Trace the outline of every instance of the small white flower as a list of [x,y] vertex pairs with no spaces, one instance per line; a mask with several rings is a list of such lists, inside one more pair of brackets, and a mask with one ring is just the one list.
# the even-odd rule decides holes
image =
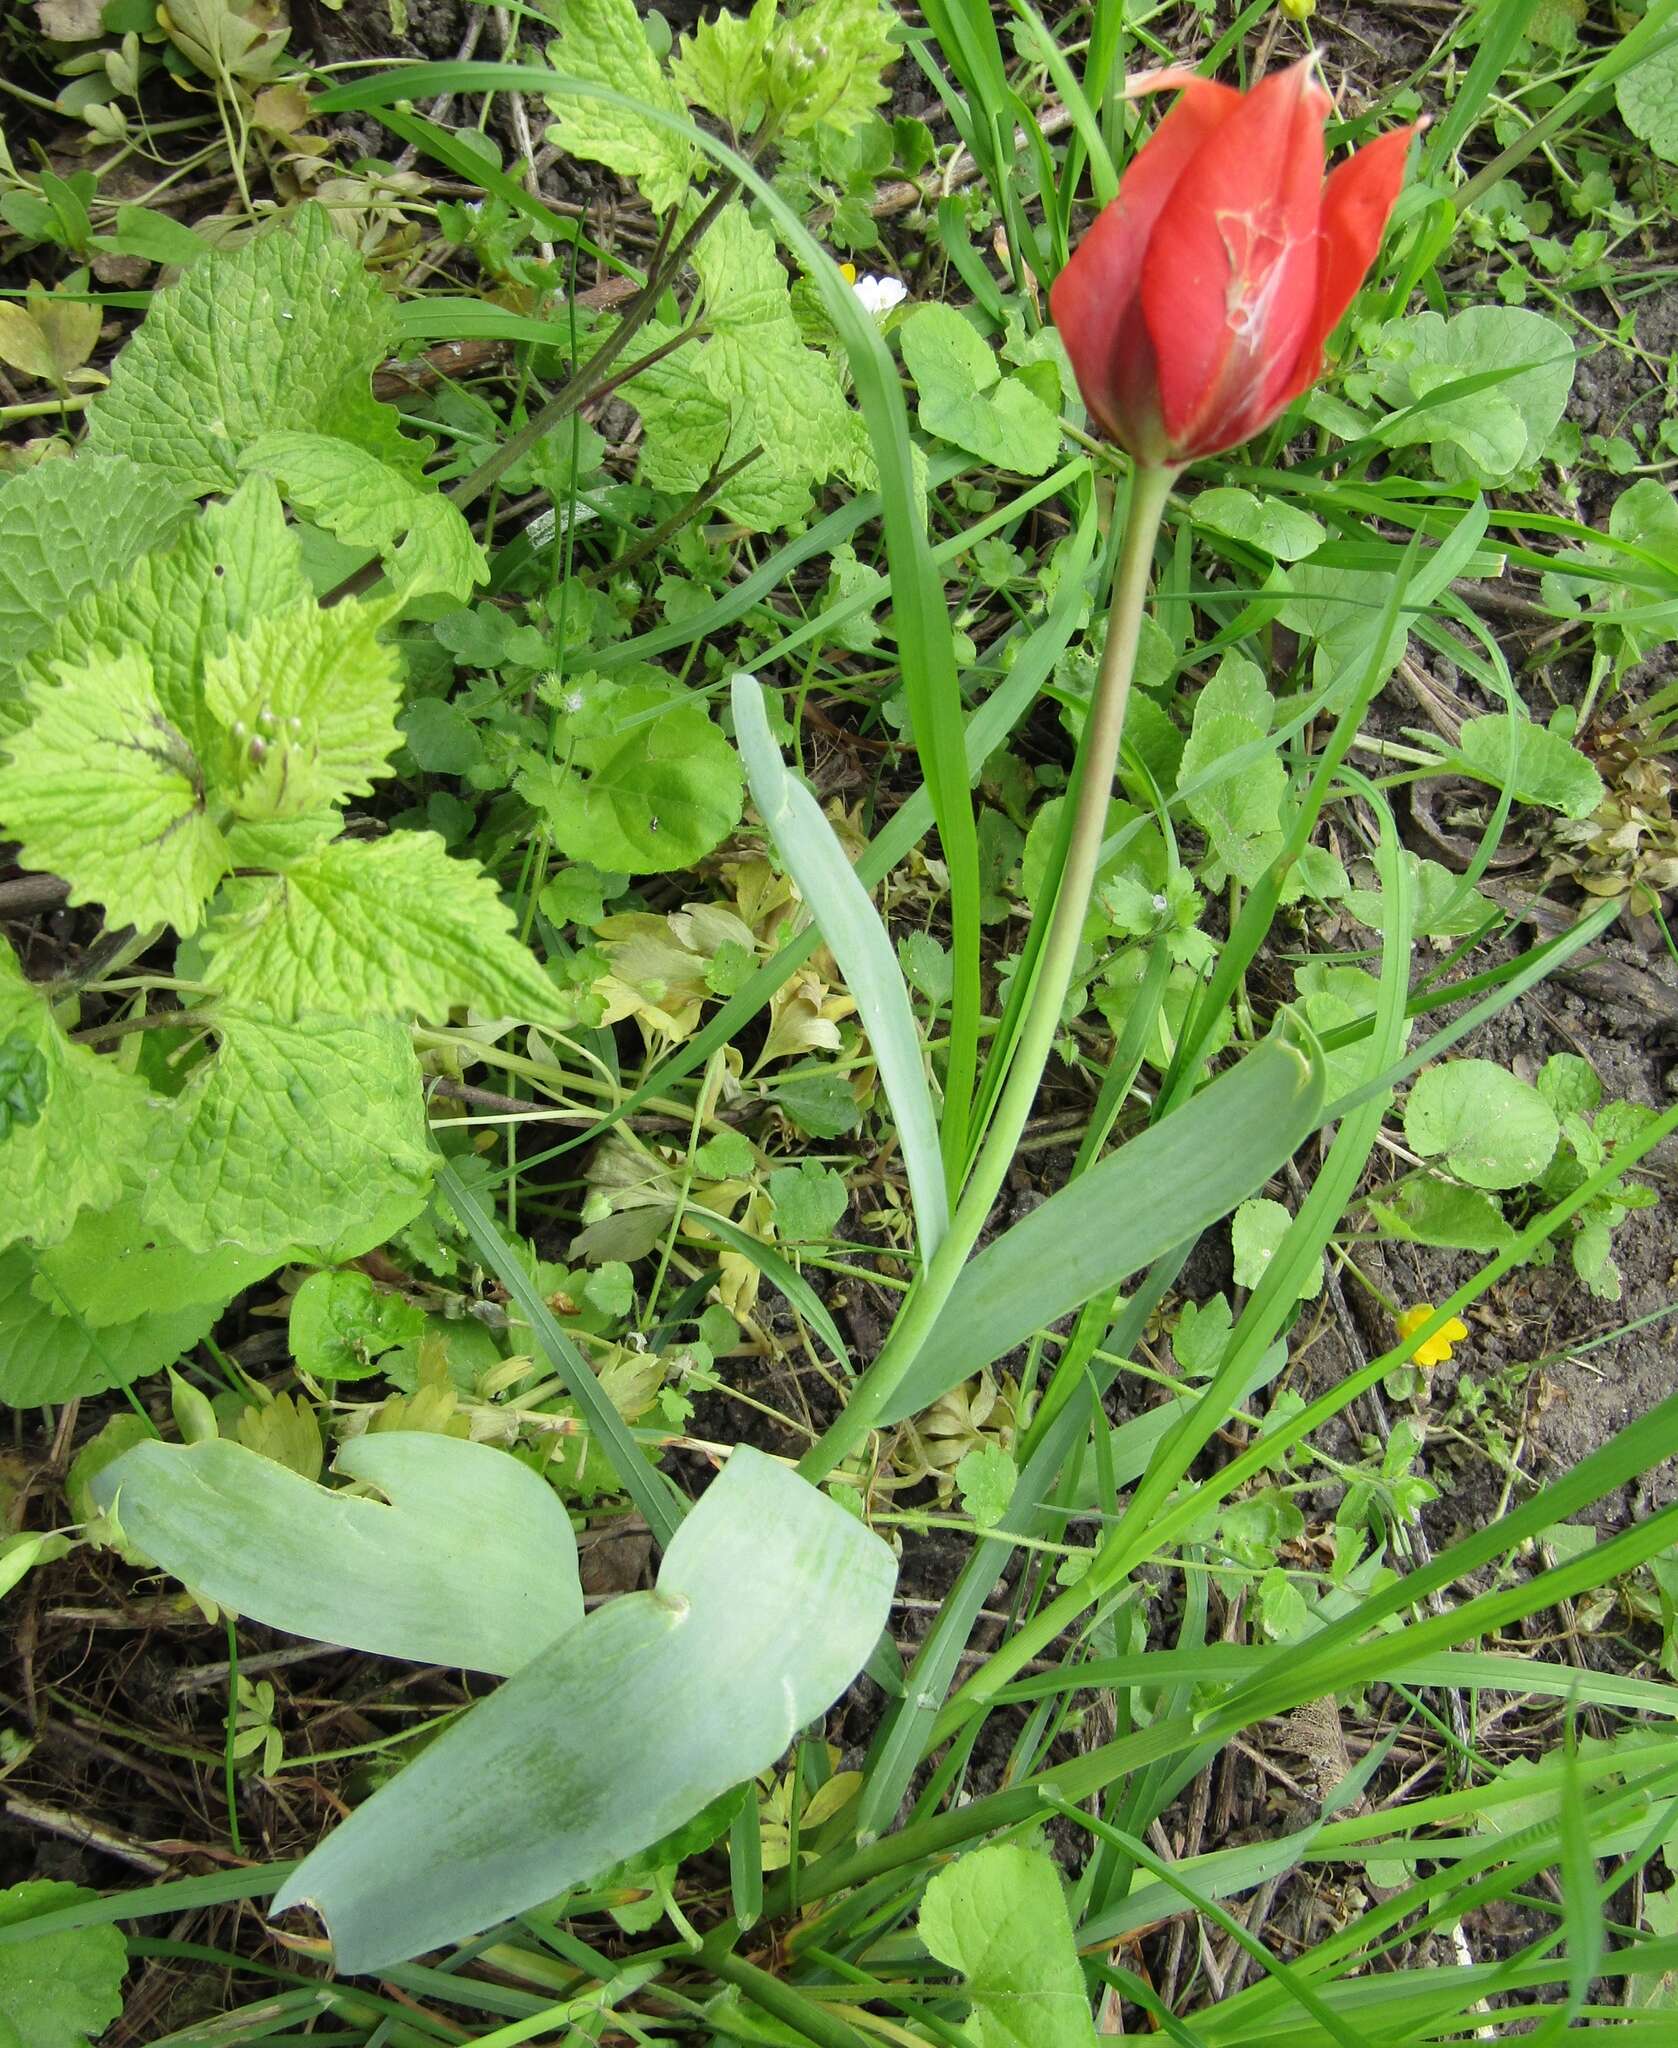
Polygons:
[[909,297],[907,285],[895,278],[863,275],[851,277],[852,289],[866,312],[877,318],[884,317]]

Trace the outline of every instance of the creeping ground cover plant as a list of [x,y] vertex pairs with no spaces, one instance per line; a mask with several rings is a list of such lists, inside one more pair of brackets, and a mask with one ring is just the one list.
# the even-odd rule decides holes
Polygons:
[[[625,0],[468,9],[458,56],[401,8],[283,19],[223,1],[86,10],[42,0],[19,119],[80,122],[76,165],[0,128],[0,364],[0,1402],[0,1595],[18,1627],[0,1746],[9,1813],[82,1857],[0,1894],[0,2048],[86,2048],[119,2017],[129,2039],[1066,2048],[1158,2035],[1207,2048],[1366,2048],[1669,2026],[1678,1943],[1664,1850],[1678,1818],[1677,1511],[1649,1476],[1678,1450],[1670,1384],[1587,1424],[1578,1362],[1666,1323],[1642,1281],[1678,1112],[1585,1025],[1608,962],[1654,1014],[1666,983],[1672,685],[1643,678],[1678,631],[1678,551],[1648,485],[1678,441],[1645,421],[1627,459],[1568,430],[1578,334],[1631,346],[1619,297],[1649,283],[1678,0],[1650,0],[1601,33],[1585,7],[1400,8],[1388,77],[1309,7],[1037,9],[789,0],[673,25]],[[112,1758],[183,1818],[109,1809]]]

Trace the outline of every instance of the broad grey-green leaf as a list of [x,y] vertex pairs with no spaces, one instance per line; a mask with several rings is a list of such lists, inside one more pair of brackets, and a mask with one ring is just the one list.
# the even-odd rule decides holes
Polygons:
[[653,1591],[610,1601],[454,1724],[309,1856],[273,1901],[276,1914],[309,1903],[326,1919],[340,1971],[364,1973],[467,1936],[592,1877],[671,1832],[724,1792],[768,1767],[856,1676],[885,1622],[895,1571],[890,1551],[860,1522],[777,1462],[741,1445],[673,1537]]
[[60,616],[89,593],[116,580],[137,558],[164,543],[183,518],[188,500],[167,476],[121,457],[85,453],[69,461],[43,461],[0,486],[0,651],[0,669],[9,666],[49,639]]
[[930,1260],[948,1228],[948,1197],[935,1117],[920,1042],[903,977],[884,926],[815,798],[786,768],[768,725],[761,688],[753,677],[739,673],[731,686],[735,726],[753,796],[762,819],[837,963],[864,1024],[895,1119],[914,1207],[921,1258]]
[[427,1145],[418,1068],[405,1030],[395,1024],[313,1015],[293,1024],[255,1008],[225,1009],[214,1016],[221,1046],[156,1122],[149,1150],[145,1213],[192,1248],[273,1251],[301,1242],[325,1242],[353,1229],[393,1197],[405,1193],[418,1211],[435,1162]]
[[172,285],[154,293],[146,319],[113,367],[110,386],[90,407],[88,435],[92,448],[122,453],[164,472],[184,489],[198,494],[231,491],[239,484],[241,454],[265,434],[286,429],[337,435],[383,460],[412,468],[421,450],[401,436],[398,414],[371,397],[370,371],[400,343],[396,308],[350,243],[338,235],[324,207],[302,206],[285,226],[259,235],[232,252],[210,254]]
[[583,1602],[571,1522],[553,1487],[507,1450],[410,1429],[364,1434],[341,1446],[334,1464],[347,1478],[376,1488],[385,1501],[316,1484],[272,1460],[219,1437],[182,1448],[153,1441],[139,1445],[99,1473],[92,1490],[99,1506],[115,1509],[127,1540],[156,1564],[221,1604],[268,1627],[381,1655],[504,1674],[519,1670],[583,1621]]
[[913,1415],[1028,1337],[1205,1229],[1266,1181],[1318,1125],[1325,1095],[1321,1054],[1272,1037],[1169,1116],[1103,1159],[992,1242],[968,1264],[913,1365],[880,1419],[886,1425]]
[[1523,717],[1500,712],[1465,721],[1460,733],[1461,760],[1476,774],[1501,787],[1505,783],[1513,737],[1515,766],[1509,787],[1516,801],[1547,807],[1571,818],[1589,817],[1606,795],[1603,783],[1594,766],[1562,735]]
[[434,833],[402,831],[376,842],[338,840],[320,847],[272,878],[240,880],[229,885],[225,908],[204,936],[210,983],[240,1001],[256,1001],[293,1019],[311,1010],[348,1015],[418,1015],[445,1022],[451,1006],[470,1004],[482,1012],[569,1023],[573,1014],[513,931],[514,919],[490,876],[473,862],[454,859]]
[[1094,2022],[1060,1874],[1048,1853],[1021,1843],[1002,1843],[978,1849],[938,1872],[925,1889],[919,1919],[920,1938],[934,1957],[960,1973],[959,1994],[972,2002],[967,2030],[976,2048],[1097,2048]]
[[223,1307],[220,1301],[199,1302],[96,1328],[85,1320],[58,1313],[39,1297],[40,1271],[28,1252],[17,1246],[0,1252],[0,1402],[19,1408],[55,1404],[115,1388],[173,1364],[211,1331]]

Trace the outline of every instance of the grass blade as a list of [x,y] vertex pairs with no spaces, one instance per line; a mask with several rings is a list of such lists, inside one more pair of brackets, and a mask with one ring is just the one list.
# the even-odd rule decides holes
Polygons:
[[437,1172],[439,1186],[483,1259],[527,1320],[538,1343],[580,1409],[587,1424],[661,1546],[667,1548],[680,1526],[684,1509],[667,1480],[648,1459],[602,1389],[586,1359],[556,1321],[531,1280],[528,1271],[491,1216],[445,1159]]

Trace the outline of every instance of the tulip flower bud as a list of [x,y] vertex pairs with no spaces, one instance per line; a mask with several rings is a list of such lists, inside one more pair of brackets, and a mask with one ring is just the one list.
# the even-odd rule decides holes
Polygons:
[[1324,176],[1323,131],[1330,103],[1308,59],[1242,92],[1190,75],[1167,73],[1158,82],[1183,85],[1181,98],[1125,171],[1118,195],[1093,224],[1051,289],[1051,308],[1089,411],[1100,428],[1142,465],[1172,468],[1237,445],[1274,420],[1319,375],[1325,345],[1375,258],[1400,187],[1412,127],[1381,136]]

